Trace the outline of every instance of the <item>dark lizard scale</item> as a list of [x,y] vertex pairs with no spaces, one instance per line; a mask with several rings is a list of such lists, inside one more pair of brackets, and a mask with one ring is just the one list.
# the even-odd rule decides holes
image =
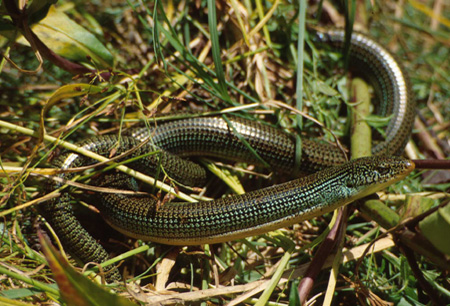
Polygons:
[[[62,242],[69,253],[81,261],[83,264],[89,262],[102,262],[109,259],[109,255],[102,247],[98,247],[98,243],[96,239],[92,237],[90,233],[79,223],[74,214],[70,201],[70,194],[64,191],[61,196],[48,202],[44,205],[41,205],[40,208],[47,221],[51,224],[54,230],[63,241]],[[52,163],[57,167],[64,169],[77,167],[86,165],[85,158],[80,156],[69,162],[70,157],[75,156],[74,153],[66,153],[61,155]],[[82,142],[83,147],[100,151],[103,144],[109,141],[101,141],[97,138],[91,143]],[[53,181],[48,188],[51,192],[61,187],[64,183]],[[76,174],[68,173],[62,173],[57,176],[66,179],[70,179]],[[121,278],[119,272],[114,270],[110,276],[113,279]],[[109,140],[109,135],[105,137]]]
[[[356,33],[353,35],[357,37],[351,47],[355,51],[354,54],[350,59],[349,67],[357,67],[358,70],[366,72],[369,69],[371,73],[364,73],[365,78],[375,79],[377,82],[371,82],[372,86],[376,86],[379,88],[374,91],[382,96],[378,98],[383,101],[395,96],[398,98],[398,93],[395,87],[390,83],[391,74],[386,73],[386,71],[392,71],[387,61],[381,61],[386,54],[384,53],[382,49],[376,49],[380,52],[374,52],[373,49],[379,46],[370,46],[368,49],[368,43],[363,35],[361,36]],[[335,48],[342,49],[344,46],[344,33],[335,33],[331,31],[328,33],[323,35],[322,41],[326,41]],[[392,104],[381,104],[378,106],[379,110],[379,115],[386,116],[392,108]]]
[[312,205],[316,202],[311,202],[309,197],[298,199],[298,192],[305,192],[304,188],[298,188],[284,191],[274,190],[278,196],[273,196],[273,192],[267,191],[262,192],[258,191],[239,198],[239,203],[233,197],[217,200],[213,203],[203,202],[191,204],[179,203],[166,203],[156,210],[156,201],[152,202],[145,198],[134,198],[107,196],[99,207],[104,212],[104,217],[115,225],[135,234],[153,237],[165,237],[188,238],[222,234],[234,230],[243,229],[268,222],[293,213],[293,206],[295,210],[307,211],[307,206],[302,204]]
[[[368,80],[374,88],[379,101],[385,101],[382,103],[378,103],[376,107],[380,116],[387,116],[392,114],[392,118],[389,123],[386,129],[386,139],[374,146],[372,150],[372,154],[393,154],[398,155],[402,153],[407,141],[414,122],[415,112],[415,102],[409,78],[405,73],[401,63],[387,50],[381,45],[362,34],[358,33],[353,33],[352,37],[350,55],[350,65],[356,70],[358,75]],[[335,30],[330,31],[318,34],[320,41],[328,43],[338,48],[342,48],[344,35],[343,31]]]
[[[299,205],[299,214],[310,217],[325,212],[324,207],[311,202],[312,196],[328,201],[334,200],[329,194],[344,196],[348,186],[330,184],[330,175],[318,184],[322,187],[320,195],[304,192],[297,196],[290,197],[291,192],[276,190],[282,200],[274,194],[268,197],[271,201],[254,203],[255,199],[240,202],[234,197],[218,200],[215,213],[205,206],[194,216],[188,214],[196,204],[178,204],[166,203],[156,210],[154,204],[143,205],[146,200],[137,198],[138,207],[127,205],[131,198],[127,196],[106,194],[102,199],[109,199],[118,205],[101,211],[111,223],[127,226],[134,232],[147,232],[151,230],[144,216],[152,217],[156,228],[152,231],[165,231],[164,237],[156,241],[171,244],[185,244],[178,236],[193,235],[198,238],[187,239],[186,244],[210,243],[240,238],[261,233],[260,228],[267,230],[278,228],[277,224],[269,224],[274,215],[282,216],[279,225],[288,225],[297,220],[289,205]],[[151,135],[150,142],[158,148],[184,156],[210,156],[261,165],[261,161],[244,145],[228,123],[221,116],[182,119],[154,124],[156,128],[141,128],[132,130],[120,138],[116,135],[96,137],[81,143],[84,147],[107,157],[113,147],[118,149],[118,154],[134,147]],[[371,81],[379,99],[376,108],[379,114],[393,115],[387,127],[386,139],[374,147],[373,154],[401,154],[411,132],[415,111],[415,106],[408,79],[393,57],[381,45],[357,33],[352,35],[350,58],[354,58],[356,63],[363,63],[361,67],[368,70],[358,73]],[[226,114],[236,131],[274,171],[292,174],[299,172],[309,173],[345,162],[345,156],[337,147],[302,138],[300,169],[295,169],[295,138],[290,135],[271,126]],[[69,251],[85,262],[92,261],[103,262],[107,259],[106,251],[81,226],[73,214],[68,191],[64,190],[59,198],[42,205],[45,216]],[[186,185],[201,186],[206,172],[199,166],[163,152],[156,156],[150,156],[128,165],[151,176],[156,168],[155,163],[162,162],[165,171],[169,176]],[[64,153],[53,165],[59,168],[71,168],[90,164],[94,161],[74,153]],[[363,168],[352,174],[353,169],[348,169],[347,176],[357,186],[371,180],[377,183],[379,179],[374,173],[376,165],[372,164],[373,168],[365,172]],[[317,33],[318,40],[338,47],[342,44],[344,32],[330,30],[325,34]],[[230,230],[216,236],[212,225],[200,231],[197,226],[205,222]],[[127,158],[144,154],[155,149],[153,145],[147,144]],[[60,188],[62,183],[53,183],[48,190]],[[253,228],[246,228],[249,222],[261,222]],[[60,174],[60,178],[71,179],[73,174]],[[330,202],[327,209],[344,204]],[[176,232],[182,225],[189,234]],[[398,168],[399,174],[392,172],[390,180],[403,173]],[[178,218],[170,218],[174,212],[179,212]],[[121,139],[120,146],[116,147],[117,139]],[[283,208],[276,208],[269,203],[279,205]],[[116,273],[109,280],[117,279]],[[259,213],[264,209],[267,215]],[[298,191],[302,188],[292,188]],[[131,233],[122,229],[127,234]]]
[[[131,168],[135,168],[142,172],[154,176],[159,164],[176,180],[180,180],[190,186],[195,186],[205,184],[206,174],[205,169],[199,165],[183,159],[178,156],[165,152],[162,154],[149,155],[134,162],[128,164]],[[85,149],[90,150],[98,154],[106,156],[110,154],[112,149],[116,149],[116,156],[139,146],[142,142],[134,138],[125,136],[120,138],[120,145],[116,146],[119,140],[117,136],[113,135],[104,135],[79,142],[79,146]],[[60,155],[52,164],[62,169],[72,168],[89,165],[95,163],[95,160],[83,156],[76,153],[67,152]],[[123,158],[130,159],[142,156],[151,152],[160,150],[152,144],[152,143],[148,142],[130,154]],[[66,179],[70,179],[74,175],[63,173],[57,176]],[[51,189],[56,189],[62,186],[62,183],[56,182],[52,185]],[[183,169],[183,171],[178,170]]]
[[[152,135],[151,139],[155,145],[163,148],[169,152],[182,156],[211,156],[228,160],[241,161],[261,165],[261,161],[250,151],[234,133],[223,118],[215,116],[209,117],[191,118],[168,122],[158,123],[155,129],[139,128],[128,131],[127,135],[143,140],[148,138],[148,135]],[[296,172],[295,165],[295,141],[291,135],[273,127],[254,121],[234,116],[227,115],[228,119],[239,134],[243,137],[262,159],[270,165],[272,170],[289,174]],[[310,173],[345,162],[345,158],[342,152],[336,147],[310,140],[304,139],[302,146],[302,172]]]
[[[60,197],[53,199],[45,204],[40,206],[41,211],[46,219],[51,225],[60,238],[63,238],[63,244],[68,249],[69,253],[78,258],[84,263],[89,262],[102,262],[109,259],[108,253],[100,246],[97,241],[79,222],[76,217],[70,204],[71,196],[67,191],[63,191]],[[142,172],[153,175],[156,169],[156,165],[160,162],[175,178],[191,184],[203,184],[206,177],[206,173],[204,169],[198,165],[175,156],[166,153],[160,157],[155,155],[147,157],[143,160],[131,163],[130,166],[138,166]],[[80,142],[79,146],[105,156],[108,156],[112,149],[115,148],[118,140],[116,136],[110,135],[104,135]],[[66,152],[53,161],[53,165],[62,169],[74,168],[89,165],[97,161],[76,153]],[[120,154],[138,146],[141,142],[130,137],[122,137],[121,141],[116,153]],[[155,150],[154,145],[148,144],[135,151],[125,158],[130,158],[137,157]],[[64,185],[64,183],[53,181],[48,188],[49,192],[55,190]],[[63,179],[68,180],[74,177],[75,173],[62,173],[57,176]],[[108,279],[120,279],[118,271],[114,270]],[[183,172],[177,171],[183,168],[187,170]]]
[[[111,225],[122,230],[132,236],[147,237],[151,240],[168,239],[202,239],[203,237],[220,236],[247,229],[261,226],[287,218],[294,219],[313,211],[328,211],[346,199],[359,192],[358,185],[378,183],[383,180],[382,175],[371,168],[352,164],[347,165],[327,169],[317,174],[278,185],[247,193],[243,195],[227,197],[213,201],[207,201],[195,203],[177,203],[171,202],[162,204],[157,208],[156,200],[141,196],[128,196],[109,194],[100,197],[98,206],[104,217]],[[115,187],[123,187],[127,179],[126,176],[111,175],[103,180],[103,184]],[[396,169],[388,169],[394,173]]]

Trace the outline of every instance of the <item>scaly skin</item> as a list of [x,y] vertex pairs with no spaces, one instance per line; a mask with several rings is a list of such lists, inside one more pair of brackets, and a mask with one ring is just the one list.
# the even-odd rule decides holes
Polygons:
[[[120,139],[120,146],[116,147],[119,137],[112,135],[100,136],[81,142],[80,147],[108,156],[111,149],[116,148],[119,154],[137,146],[151,135],[151,141],[132,154],[128,158],[139,156],[158,148],[182,156],[202,155],[260,164],[266,163],[275,171],[289,173],[322,171],[306,178],[239,196],[207,202],[184,204],[167,203],[157,210],[151,200],[120,195],[102,195],[99,205],[105,218],[113,227],[131,236],[171,244],[195,244],[219,242],[257,234],[294,223],[324,213],[392,183],[405,176],[413,167],[410,161],[394,158],[390,159],[374,158],[338,166],[345,162],[345,156],[335,147],[306,139],[302,140],[300,169],[295,168],[295,141],[293,136],[270,126],[238,117],[227,115],[228,122],[222,117],[201,117],[158,123],[157,127],[149,130],[145,128],[133,129]],[[394,57],[380,45],[361,34],[355,33],[351,41],[350,66],[359,67],[376,91],[380,103],[375,107],[381,115],[392,115],[386,134],[386,139],[374,146],[373,154],[378,155],[384,154],[397,155],[402,152],[411,132],[415,111],[414,101],[407,77]],[[92,261],[103,262],[108,258],[107,252],[81,225],[74,215],[70,202],[69,192],[65,189],[60,197],[42,205],[43,213],[69,252],[84,263]],[[205,171],[199,166],[163,151],[158,157],[150,156],[130,164],[136,169],[147,174],[154,174],[159,161],[168,175],[187,185],[200,186],[205,177]],[[55,167],[65,169],[92,164],[92,160],[75,153],[64,153],[53,163]],[[318,39],[335,47],[341,48],[343,40],[343,31],[330,31],[316,34]],[[134,184],[121,175],[105,176],[104,182],[117,187]],[[108,277],[109,281],[121,279],[115,269]],[[256,152],[258,158],[239,139],[245,139]],[[393,166],[396,171],[381,170],[380,164]],[[346,180],[355,189],[350,189],[336,182]],[[49,190],[55,190],[63,185],[55,182],[49,186]],[[365,175],[374,178],[373,183],[361,179]],[[61,173],[59,177],[69,179],[74,175]],[[210,225],[207,229],[196,227],[204,222]],[[238,219],[224,221],[225,215]],[[333,194],[330,201],[323,201],[329,194]],[[138,202],[139,206],[131,206],[131,200]],[[376,176],[380,171],[386,175]],[[264,210],[269,215],[261,215]]]
[[[414,164],[409,160],[399,157],[376,156],[357,159],[339,166],[331,167],[302,178],[239,195],[231,196],[211,201],[205,201],[194,203],[184,203],[168,202],[158,206],[157,202],[152,196],[140,195],[134,196],[110,193],[101,194],[100,201],[96,204],[105,220],[113,227],[124,234],[135,238],[173,245],[196,245],[223,242],[260,234],[324,214],[381,189],[405,177],[414,169]],[[102,178],[100,186],[133,189],[133,184],[125,174],[113,174]]]

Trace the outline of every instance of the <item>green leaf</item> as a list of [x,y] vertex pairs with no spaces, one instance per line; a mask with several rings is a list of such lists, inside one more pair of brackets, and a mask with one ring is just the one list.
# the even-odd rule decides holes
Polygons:
[[298,279],[296,279],[292,281],[292,282],[289,294],[289,306],[301,306],[301,304],[298,291],[298,287],[300,280]]
[[[104,68],[111,67],[113,63],[113,57],[111,54],[95,36],[75,22],[70,19],[67,15],[62,12],[58,11],[52,6],[49,10],[47,16],[38,23],[32,26],[33,31],[43,42],[50,49],[57,54],[74,61],[91,64],[87,57],[88,55],[99,68]],[[29,45],[22,36],[17,42]]]
[[56,281],[60,289],[62,298],[67,305],[72,306],[119,305],[128,306],[137,305],[126,299],[111,293],[82,275],[75,271],[56,249],[51,244],[48,238],[47,238],[39,232],[39,239],[42,246],[42,249],[47,259]]
[[387,126],[391,119],[393,115],[386,117],[375,115],[371,114],[373,115],[369,115],[364,118],[369,125],[375,128],[379,128]]
[[[16,37],[19,32],[17,30],[15,26],[10,23],[4,22],[0,22],[0,47],[2,47],[6,44],[8,40],[10,41],[15,40]],[[0,20],[3,21],[5,20]]]
[[3,290],[0,292],[0,296],[11,299],[16,299],[23,298],[36,295],[42,293],[42,291],[35,288],[20,288],[16,289]]
[[40,125],[40,135],[41,139],[44,136],[45,116],[49,109],[61,100],[64,99],[82,96],[86,96],[97,93],[101,92],[102,88],[98,86],[93,85],[84,83],[78,84],[71,84],[62,86],[55,91],[50,97],[47,101],[41,112]]
[[326,83],[321,81],[319,81],[314,84],[316,85],[318,90],[325,95],[330,96],[334,96],[339,95],[339,92],[330,86]]
[[0,305],[3,306],[30,306],[34,304],[25,303],[17,300],[7,299],[9,298],[0,297]]
[[56,0],[33,0],[29,5],[27,8],[27,13],[29,17],[28,24],[31,25],[34,23],[38,22],[44,18],[45,18],[48,13],[49,9],[58,1]]
[[212,55],[215,66],[216,75],[218,79],[223,99],[227,101],[231,102],[230,98],[227,91],[227,87],[225,79],[221,57],[220,47],[217,28],[216,8],[214,0],[208,0],[208,22],[209,26],[211,43],[212,47]]
[[445,254],[450,255],[450,244],[448,238],[450,235],[450,204],[445,206],[438,209],[438,210],[427,217],[419,223],[419,227],[424,235],[437,249]]

